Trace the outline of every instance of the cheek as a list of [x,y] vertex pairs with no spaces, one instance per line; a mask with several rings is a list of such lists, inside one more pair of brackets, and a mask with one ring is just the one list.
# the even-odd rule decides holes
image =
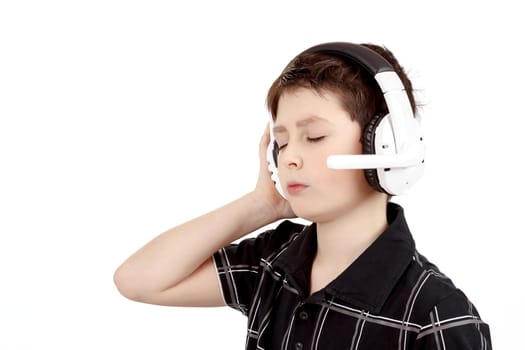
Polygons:
[[351,141],[349,146],[350,150],[350,152],[348,153],[355,154],[362,154],[363,152],[363,146],[361,140],[360,142],[360,138],[356,138],[356,140]]
[[312,157],[311,161],[317,169],[321,169],[326,170],[330,172],[341,173],[341,170],[335,171],[327,167],[326,161],[329,156],[339,154],[363,154],[363,148],[361,142],[354,142],[350,141],[342,145],[341,144],[330,147],[325,147],[320,151],[316,157]]
[[352,188],[356,186],[359,186],[364,178],[363,170],[334,170],[328,169],[325,175],[325,178],[323,179],[328,186],[340,189],[345,188]]
[[354,132],[349,132],[347,137],[347,132],[344,132],[332,138],[329,143],[325,144],[322,151],[326,157],[333,154],[363,154],[363,145],[361,141],[361,135]]
[[317,183],[323,184],[323,187],[333,195],[337,195],[341,194],[346,195],[349,193],[353,193],[362,192],[370,187],[369,186],[364,174],[364,170],[359,169],[353,170],[341,170],[329,169],[324,163],[324,171],[317,172]]

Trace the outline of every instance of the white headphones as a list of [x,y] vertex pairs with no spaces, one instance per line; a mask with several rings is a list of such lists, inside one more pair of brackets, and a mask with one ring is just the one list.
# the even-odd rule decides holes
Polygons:
[[[423,135],[419,121],[415,118],[407,95],[402,82],[392,66],[384,57],[367,47],[356,44],[341,42],[334,42],[317,45],[308,49],[303,53],[322,53],[334,55],[356,63],[370,73],[375,79],[383,93],[388,110],[387,115],[374,117],[363,130],[363,154],[341,155],[332,155],[327,158],[327,167],[333,169],[364,169],[366,178],[372,187],[378,191],[393,195],[402,195],[423,175],[425,149],[423,141]],[[271,139],[268,149],[267,156],[272,177],[280,194],[284,197],[284,193],[278,179],[277,161],[278,151],[272,132]]]

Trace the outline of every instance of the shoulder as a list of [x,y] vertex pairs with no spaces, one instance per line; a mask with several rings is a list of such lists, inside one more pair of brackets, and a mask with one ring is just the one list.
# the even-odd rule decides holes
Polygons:
[[264,259],[277,254],[284,249],[304,230],[305,226],[285,219],[274,228],[264,231],[253,237],[243,239],[236,243],[231,244],[219,250],[216,255],[217,259],[224,255],[227,265],[245,263],[249,263],[255,266],[259,264],[260,259]]
[[451,318],[479,318],[477,311],[466,295],[457,287],[449,277],[441,272],[438,267],[417,252],[415,252],[413,261],[409,268],[409,275],[412,280],[412,304],[416,323],[426,324],[433,313],[441,313],[446,315]]
[[298,237],[300,233],[304,231],[305,225],[293,222],[289,220],[285,220],[281,222],[273,229],[268,230],[260,234],[254,238],[243,241],[241,243],[245,243],[257,245],[261,251],[262,255],[268,255],[283,249],[294,240]]
[[420,325],[417,341],[424,348],[432,344],[444,350],[446,344],[454,344],[459,349],[491,349],[491,338],[489,325],[483,321],[477,309],[461,289],[457,288],[447,277],[441,274],[432,273],[429,277],[427,286],[422,289],[422,302],[415,313],[415,322]]

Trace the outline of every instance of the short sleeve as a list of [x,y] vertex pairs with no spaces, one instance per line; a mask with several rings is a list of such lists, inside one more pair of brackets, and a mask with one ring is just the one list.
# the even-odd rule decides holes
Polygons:
[[418,337],[416,349],[431,349],[466,350],[475,349],[490,350],[492,349],[489,326],[481,318],[478,312],[474,306],[460,290],[456,290],[455,292],[442,300],[430,310],[426,324],[422,328]]
[[253,238],[244,239],[237,244],[231,244],[219,250],[213,255],[213,259],[220,284],[225,304],[240,311],[246,315],[250,306],[257,288],[258,282],[264,266],[263,262],[281,249],[283,245],[290,241],[296,232],[300,232],[303,226],[289,221],[283,221],[276,229],[266,231]]

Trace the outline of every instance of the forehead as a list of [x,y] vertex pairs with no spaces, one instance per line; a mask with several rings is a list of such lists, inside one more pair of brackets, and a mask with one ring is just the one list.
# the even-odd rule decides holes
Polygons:
[[[295,127],[300,128],[305,128],[313,124],[325,124],[329,123],[329,121],[321,117],[319,117],[315,115],[311,115],[302,119],[297,120],[295,124]],[[286,132],[286,126],[281,124],[276,124],[273,129],[274,134],[275,133],[279,133]]]
[[283,92],[279,99],[279,103],[275,119],[275,126],[274,130],[280,130],[295,125],[304,127],[308,125],[322,123],[336,123],[342,121],[348,122],[351,119],[349,114],[343,107],[338,95],[329,91],[325,91],[319,92],[315,90],[306,88],[299,88]]

